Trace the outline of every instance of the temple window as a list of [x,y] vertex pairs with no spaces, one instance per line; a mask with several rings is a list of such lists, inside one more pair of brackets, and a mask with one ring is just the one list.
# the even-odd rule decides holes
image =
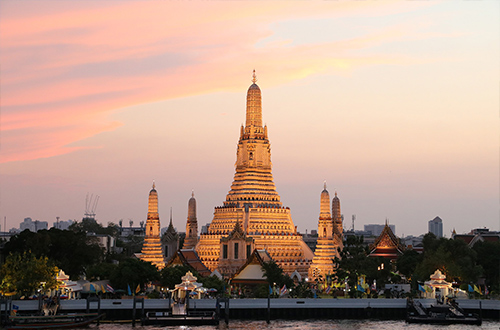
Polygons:
[[248,259],[250,257],[251,253],[251,246],[249,243],[246,247],[246,258]]
[[223,244],[223,259],[227,259],[228,257],[228,248],[227,244]]
[[234,259],[238,259],[239,247],[239,243],[234,243]]

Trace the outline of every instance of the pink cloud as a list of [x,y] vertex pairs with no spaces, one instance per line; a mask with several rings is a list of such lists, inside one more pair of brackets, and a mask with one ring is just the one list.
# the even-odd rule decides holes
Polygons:
[[131,105],[219,90],[242,89],[248,81],[241,81],[256,66],[270,78],[265,81],[268,86],[319,73],[344,70],[363,65],[405,62],[404,56],[386,57],[376,53],[371,56],[354,55],[353,51],[370,47],[402,38],[404,33],[401,27],[374,32],[366,36],[345,41],[293,46],[280,43],[270,43],[263,47],[255,48],[256,43],[272,35],[270,23],[292,17],[311,17],[334,16],[368,7],[371,14],[407,10],[399,5],[358,2],[333,3],[267,2],[264,6],[249,2],[227,2],[222,6],[212,2],[129,2],[108,2],[92,3],[55,1],[27,7],[24,2],[4,4],[0,24],[1,64],[2,131],[2,162],[33,159],[52,156],[74,151],[70,144],[120,125],[106,118],[111,111]]

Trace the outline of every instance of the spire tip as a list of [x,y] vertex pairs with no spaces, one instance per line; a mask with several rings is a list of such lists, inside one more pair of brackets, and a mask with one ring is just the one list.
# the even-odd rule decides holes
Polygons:
[[255,84],[257,80],[255,72],[255,68],[253,71],[252,82],[253,83]]

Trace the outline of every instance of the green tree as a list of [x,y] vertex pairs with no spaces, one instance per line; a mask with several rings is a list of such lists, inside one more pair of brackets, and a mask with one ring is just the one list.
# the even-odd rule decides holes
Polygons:
[[220,295],[224,293],[224,289],[229,285],[223,280],[218,278],[218,277],[214,275],[212,276],[198,278],[198,282],[202,283],[204,288],[210,289],[212,288],[217,290],[217,293]]
[[290,296],[294,298],[313,298],[314,295],[310,288],[309,283],[305,281],[303,279],[296,285],[295,285],[290,293]]
[[[335,277],[337,282],[342,283],[347,280],[347,282],[350,288],[355,288],[358,282],[358,278],[363,275],[368,283],[376,280],[378,288],[391,281],[391,264],[390,260],[380,257],[369,257],[369,248],[364,243],[363,237],[348,236],[344,244],[344,248],[339,251],[340,258],[335,258],[334,262],[336,265]],[[355,289],[350,291],[351,296],[356,293]]]
[[54,261],[55,265],[62,269],[74,279],[85,273],[86,269],[95,264],[100,263],[104,256],[103,250],[98,244],[95,237],[87,236],[85,232],[81,231],[71,231],[52,228],[49,230],[42,230],[35,233],[26,230],[14,236],[5,245],[4,249],[5,253],[21,253],[30,251],[38,257],[45,256]]
[[402,255],[398,257],[396,264],[397,269],[401,274],[405,275],[408,280],[412,280],[415,271],[418,264],[422,262],[423,256],[416,251],[412,249],[407,249],[409,250],[404,251]]
[[161,286],[166,287],[170,289],[174,289],[176,284],[180,284],[182,282],[181,278],[190,270],[194,276],[198,278],[200,277],[198,273],[190,267],[185,265],[178,265],[171,267],[166,267],[161,270],[160,277],[160,282]]
[[483,269],[482,277],[485,277],[486,285],[490,286],[490,291],[500,292],[500,242],[479,241],[473,246],[473,250],[476,252],[477,258],[477,262]]
[[118,265],[110,263],[98,263],[100,264],[93,265],[88,268],[86,272],[86,276],[88,280],[93,281],[99,280],[110,279],[111,278],[118,267]]
[[22,295],[30,295],[34,293],[39,289],[45,290],[48,289],[53,289],[57,287],[57,282],[56,277],[59,270],[47,257],[36,257],[32,252],[25,252],[23,253],[9,254],[4,264],[0,269],[0,274],[2,281],[0,285],[3,292],[9,292],[16,291]]
[[289,288],[293,287],[294,284],[292,279],[284,273],[283,269],[273,260],[263,263],[262,269],[267,280],[269,285],[272,287],[276,286],[280,288],[285,285]]
[[466,244],[463,240],[442,238],[438,239],[432,234],[426,234],[423,241],[424,249],[422,260],[417,266],[414,273],[419,281],[423,281],[428,280],[430,276],[438,269],[447,276],[447,281],[464,282],[475,282],[482,272],[482,267],[476,264],[477,257],[477,253]]
[[117,288],[126,289],[129,284],[133,291],[138,284],[142,288],[146,283],[160,279],[160,273],[156,267],[150,262],[146,262],[142,260],[133,258],[129,258],[120,263],[118,266],[113,272],[110,278],[111,283]]

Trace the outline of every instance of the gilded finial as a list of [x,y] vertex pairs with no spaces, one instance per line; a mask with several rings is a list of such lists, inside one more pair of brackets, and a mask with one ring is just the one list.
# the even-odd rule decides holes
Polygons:
[[192,189],[192,198],[194,198],[194,189]]
[[337,197],[337,191],[335,191],[335,197]]
[[327,187],[326,184],[326,179],[324,182],[324,189],[325,191]]
[[153,179],[153,183],[152,188],[155,189],[155,181]]
[[257,80],[255,72],[255,68],[253,71],[252,82],[255,84]]

